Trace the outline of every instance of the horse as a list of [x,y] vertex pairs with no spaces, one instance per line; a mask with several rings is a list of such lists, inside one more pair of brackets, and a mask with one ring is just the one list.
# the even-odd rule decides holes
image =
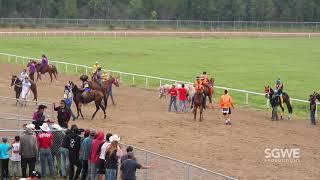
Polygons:
[[[110,76],[108,80],[104,81],[102,81],[102,85],[96,81],[88,81],[89,85],[90,85],[91,89],[99,91],[103,93],[104,95],[104,105],[106,109],[107,107],[107,102],[110,95],[113,103],[114,104],[115,104],[113,98],[113,97],[109,92],[112,85],[113,84],[117,87],[119,87],[119,84],[118,77],[114,78],[115,77]],[[86,81],[88,80],[88,76],[86,75],[82,75],[80,78],[81,81]]]
[[51,82],[52,84],[52,73],[57,81],[57,77],[58,73],[57,68],[53,65],[48,65],[47,67],[43,67],[40,72],[41,63],[39,63],[33,60],[30,60],[28,64],[27,63],[27,67],[29,67],[31,63],[35,63],[35,65],[37,73],[37,80],[36,80],[37,82],[39,78],[41,82],[42,81],[41,76],[41,74],[49,73]]
[[[166,84],[159,86],[159,94],[158,96],[160,100],[162,97],[166,97],[168,94],[169,89],[171,89],[172,85]],[[191,84],[185,84],[185,89],[186,87],[189,98],[189,102],[191,100],[190,97],[193,97],[195,93],[195,89],[193,85]],[[180,83],[175,83],[175,87],[177,88],[181,88],[182,86],[182,84]]]
[[204,104],[203,100],[204,102],[203,93],[201,92],[196,92],[194,96],[194,107],[193,111],[194,115],[194,120],[196,120],[197,113],[198,107],[200,111],[200,113],[199,121],[201,122],[203,119],[203,112]]
[[81,90],[71,81],[69,84],[71,90],[74,96],[73,95],[73,100],[76,106],[77,110],[77,118],[79,118],[79,114],[81,115],[82,119],[84,119],[81,108],[81,104],[88,104],[93,101],[95,102],[96,109],[94,113],[93,114],[91,119],[95,119],[94,118],[99,109],[102,109],[104,113],[104,119],[106,119],[106,108],[103,106],[102,101],[104,97],[104,95],[102,92],[95,90],[90,90],[92,91],[88,93],[90,94],[84,99],[82,96],[82,94],[83,90]]
[[316,92],[314,92],[312,96],[314,96],[314,98],[318,100],[320,103],[320,94]]
[[[278,97],[279,99],[279,104],[282,111],[281,115],[281,119],[283,119],[283,117],[282,117],[284,112],[283,101],[286,105],[289,113],[289,115],[288,119],[290,120],[291,118],[293,109],[291,104],[289,95],[285,92],[283,92],[282,95],[283,102],[281,102],[280,97]],[[269,98],[271,104],[271,98],[275,95],[275,91],[268,85],[269,86],[265,86],[265,90],[266,96],[264,97]]]
[[[17,99],[16,105],[18,104],[19,100],[22,90],[22,80],[19,79],[17,75],[12,75],[11,82],[11,86],[15,85],[14,86],[14,90],[16,94],[16,101]],[[33,81],[29,80],[31,84],[31,87],[30,88],[33,93],[34,97],[33,101],[36,101],[36,105],[37,103],[37,89],[36,85]]]
[[[209,108],[212,109],[212,100],[213,90],[214,80],[215,79],[211,78],[208,83],[209,84],[202,86],[204,87],[204,91],[203,92],[205,97],[204,102],[205,100],[204,104],[206,105],[206,100],[208,97],[209,101]],[[211,88],[212,86],[212,92],[211,90],[210,86]]]

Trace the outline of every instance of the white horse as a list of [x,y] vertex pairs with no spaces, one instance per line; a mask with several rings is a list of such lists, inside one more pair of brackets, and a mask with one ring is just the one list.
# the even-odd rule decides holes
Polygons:
[[[159,98],[166,97],[168,95],[170,88],[171,90],[172,85],[169,84],[165,84],[159,87]],[[195,92],[195,87],[191,84],[185,84],[185,88],[187,89],[187,92],[189,96],[189,98],[192,98],[194,96]],[[174,84],[176,88],[180,88],[182,87],[182,83],[176,83]]]

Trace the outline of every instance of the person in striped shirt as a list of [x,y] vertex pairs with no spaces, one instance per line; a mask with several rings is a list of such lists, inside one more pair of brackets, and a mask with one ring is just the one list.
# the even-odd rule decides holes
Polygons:
[[223,115],[225,120],[225,124],[227,125],[231,125],[231,119],[230,121],[231,112],[231,108],[234,109],[234,106],[232,98],[228,93],[228,90],[224,90],[224,95],[221,96],[220,101],[220,106],[222,110]]

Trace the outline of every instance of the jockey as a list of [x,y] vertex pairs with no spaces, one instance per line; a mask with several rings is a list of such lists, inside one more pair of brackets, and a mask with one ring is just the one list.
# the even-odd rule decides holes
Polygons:
[[27,71],[28,70],[24,69],[23,70],[21,73],[21,79],[23,82],[26,78],[27,77],[28,77]]
[[280,102],[283,103],[283,99],[282,95],[283,91],[283,84],[280,78],[279,77],[276,81],[275,89],[275,93],[277,97],[280,97]]
[[207,74],[205,70],[201,76],[200,74],[200,77],[202,81],[202,82],[204,85],[208,85],[209,81],[208,75]]
[[98,83],[102,86],[102,82],[103,74],[101,67],[98,67],[96,73],[96,79]]
[[47,67],[49,64],[48,59],[46,55],[42,55],[42,59],[40,69],[39,71],[41,72],[43,68]]
[[[34,74],[36,70],[35,63],[30,63],[29,70],[29,74]],[[32,62],[34,61],[30,59],[30,62]]]
[[[203,94],[203,92],[204,89],[202,81],[200,77],[197,77],[197,78],[194,84],[196,92],[197,93],[199,92]],[[194,97],[192,97],[191,109],[193,108],[194,102]],[[205,105],[204,104],[204,109],[206,109]],[[203,96],[203,98],[205,98],[204,95]],[[203,101],[204,103],[206,102],[204,101]]]
[[82,97],[84,100],[91,91],[91,88],[89,83],[88,80],[84,80],[86,81],[83,81],[83,86],[81,87],[85,90],[84,91],[82,94]]
[[99,66],[101,69],[101,66],[100,66],[98,61],[97,60],[93,66],[92,73],[95,74],[97,73]]

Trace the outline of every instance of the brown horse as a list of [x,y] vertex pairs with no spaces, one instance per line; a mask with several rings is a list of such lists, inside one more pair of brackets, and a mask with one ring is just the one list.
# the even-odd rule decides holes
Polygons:
[[[17,98],[16,106],[19,101],[20,95],[22,91],[22,82],[16,75],[12,75],[11,82],[11,86],[15,85],[14,86],[14,90],[16,94],[16,100]],[[33,93],[34,97],[33,101],[36,101],[36,105],[37,103],[37,88],[36,83],[35,83],[31,80],[29,80],[31,84],[31,87],[30,88]]]
[[[105,97],[104,98],[104,105],[107,110],[107,102],[110,95],[109,91],[110,91],[112,84],[113,84],[117,87],[119,87],[119,84],[118,77],[115,78],[111,76],[110,77],[108,80],[104,81],[102,81],[102,85],[95,81],[88,81],[91,88],[91,89],[99,91],[103,93]],[[86,75],[82,75],[79,80],[86,81],[88,80],[88,76]],[[114,105],[114,100],[113,103]],[[112,99],[113,101],[113,98]]]
[[201,92],[196,92],[194,96],[194,107],[193,111],[194,115],[194,120],[196,120],[197,112],[198,107],[200,111],[200,113],[199,121],[201,122],[203,119],[203,112],[204,104],[203,100],[204,102],[203,93]]
[[[283,92],[282,95],[283,102],[282,102],[280,96],[279,99],[279,103],[281,110],[282,108],[281,118],[281,120],[284,112],[284,110],[283,103],[285,103],[287,107],[289,114],[289,115],[288,119],[290,120],[292,115],[293,109],[291,104],[289,95],[285,92]],[[272,103],[272,97],[274,97],[275,93],[275,91],[268,85],[266,86],[265,87],[266,98],[269,98],[270,100],[271,105]]]
[[320,103],[320,94],[315,92],[314,92],[312,96],[314,96]]
[[47,65],[49,66],[42,68],[40,71],[41,63],[37,62],[33,60],[30,60],[28,64],[27,63],[27,67],[29,67],[31,63],[35,63],[35,65],[37,72],[37,80],[36,80],[37,82],[39,78],[41,82],[42,81],[41,76],[41,74],[49,73],[51,82],[52,84],[52,76],[53,74],[55,78],[57,81],[57,77],[58,73],[57,68],[53,65]]
[[[207,85],[204,85],[204,89],[203,93],[204,91],[205,100],[204,104],[206,104],[206,100],[208,97],[209,101],[209,107],[211,110],[212,106],[212,100],[213,90],[214,80],[215,79],[211,78],[208,83]],[[212,87],[212,93],[210,88],[210,87]]]
[[83,117],[84,119],[81,108],[81,104],[88,104],[93,101],[95,102],[96,110],[93,114],[92,116],[92,120],[93,119],[100,108],[103,110],[104,114],[104,120],[106,117],[106,108],[103,106],[102,101],[104,97],[104,95],[102,92],[95,90],[90,90],[92,91],[88,92],[88,96],[85,98],[82,97],[83,90],[80,90],[73,82],[69,82],[70,89],[72,90],[73,94],[74,94],[73,99],[76,105],[77,109],[77,119],[79,116],[79,112],[83,120]]

